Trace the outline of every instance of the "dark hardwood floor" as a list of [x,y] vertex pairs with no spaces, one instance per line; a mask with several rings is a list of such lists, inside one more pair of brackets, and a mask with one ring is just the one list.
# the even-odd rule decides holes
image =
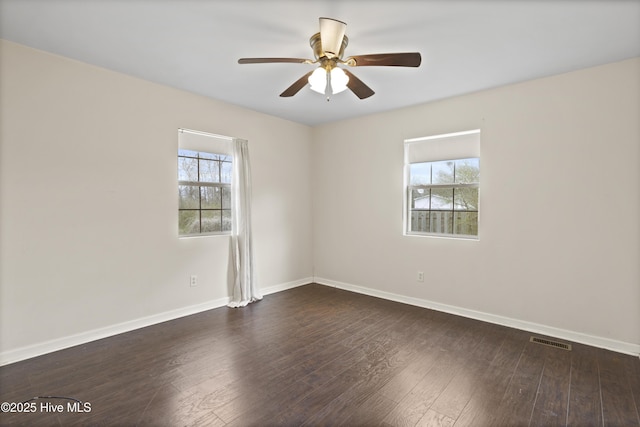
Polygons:
[[[23,402],[37,396],[71,397],[90,404],[90,412],[71,412],[73,400],[51,398],[34,400],[36,413],[1,413],[1,425],[99,425],[300,426],[305,425],[398,426],[640,426],[640,359],[574,343],[572,352],[529,342],[530,333],[313,284],[274,294],[244,309],[220,308],[20,362],[0,368],[0,401]],[[45,412],[60,408],[63,412]]]

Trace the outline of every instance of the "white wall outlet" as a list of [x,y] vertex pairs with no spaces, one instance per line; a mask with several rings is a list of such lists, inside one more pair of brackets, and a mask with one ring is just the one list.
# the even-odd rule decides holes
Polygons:
[[420,271],[418,271],[417,274],[417,281],[420,282],[424,282],[424,272]]
[[198,284],[198,279],[197,275],[191,275],[190,278],[190,286],[193,287],[197,286]]

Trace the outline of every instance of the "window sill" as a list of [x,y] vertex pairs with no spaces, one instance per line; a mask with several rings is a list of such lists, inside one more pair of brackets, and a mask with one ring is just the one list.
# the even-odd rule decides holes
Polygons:
[[199,234],[181,235],[178,236],[179,239],[188,239],[197,238],[214,237],[227,236],[231,236],[231,232],[220,232],[216,233],[203,233]]
[[444,239],[458,240],[479,241],[479,236],[475,235],[458,235],[452,234],[430,233],[419,233],[415,232],[409,233],[405,232],[403,236],[412,237],[426,237]]

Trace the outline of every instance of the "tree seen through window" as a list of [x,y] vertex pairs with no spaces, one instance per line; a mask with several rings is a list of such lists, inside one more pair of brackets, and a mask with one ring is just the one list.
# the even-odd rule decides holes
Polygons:
[[232,168],[232,158],[227,155],[186,150],[180,149],[178,153],[179,221],[179,235],[188,235],[227,232],[231,231],[231,197],[230,188]]
[[410,219],[409,224],[410,232],[478,236],[479,180],[479,158],[474,158],[430,162],[414,163],[410,165],[409,193],[410,201]]

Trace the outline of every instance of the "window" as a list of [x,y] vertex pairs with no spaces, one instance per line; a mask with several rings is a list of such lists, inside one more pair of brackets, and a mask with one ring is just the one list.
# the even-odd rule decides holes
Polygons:
[[405,141],[406,176],[405,217],[405,234],[416,235],[435,235],[455,237],[478,238],[480,164],[479,153],[479,131],[471,131]]
[[[225,151],[230,142],[226,141],[215,143],[213,135],[192,131],[180,130],[180,136],[178,154],[178,227],[180,236],[187,236],[209,234],[225,234],[231,232],[231,196],[232,158],[229,153],[213,152],[209,150]],[[182,135],[186,133],[190,133],[186,138]]]

